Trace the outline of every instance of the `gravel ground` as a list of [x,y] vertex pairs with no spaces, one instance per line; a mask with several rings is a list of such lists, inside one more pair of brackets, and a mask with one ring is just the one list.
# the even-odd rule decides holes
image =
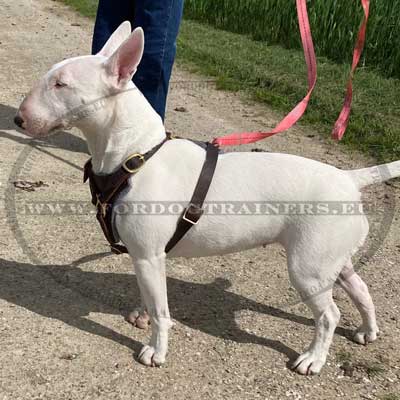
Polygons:
[[[371,215],[371,234],[359,264],[361,276],[365,279],[375,300],[381,335],[377,342],[366,347],[356,345],[348,338],[359,323],[358,313],[340,290],[335,290],[335,299],[343,314],[327,364],[320,376],[301,377],[286,367],[310,342],[313,332],[311,316],[289,284],[283,251],[277,245],[227,256],[191,260],[177,259],[168,262],[168,286],[171,312],[176,324],[171,331],[170,350],[167,365],[153,370],[140,365],[134,355],[148,338],[148,333],[131,327],[124,320],[124,314],[138,303],[138,290],[130,259],[125,256],[110,256],[93,215],[36,215],[26,212],[33,203],[43,201],[89,201],[88,188],[82,184],[82,166],[88,157],[85,143],[77,131],[61,132],[46,142],[32,141],[15,130],[12,120],[22,96],[37,78],[55,62],[67,57],[89,53],[93,22],[77,15],[59,3],[47,0],[0,0],[2,20],[0,27],[0,265],[0,399],[208,399],[332,399],[340,397],[348,399],[395,399],[400,397],[399,300],[399,210],[396,205],[400,192],[399,182],[369,188],[365,198],[378,205],[378,212]],[[241,100],[235,95],[215,90],[210,81],[176,67],[174,72],[166,124],[176,134],[203,140],[234,131],[271,128],[281,117],[263,106]],[[248,148],[286,152],[314,158],[344,168],[373,165],[375,161],[359,154],[345,152],[341,146],[321,139],[320,133],[299,127]],[[14,187],[14,181],[44,182],[31,192]]]

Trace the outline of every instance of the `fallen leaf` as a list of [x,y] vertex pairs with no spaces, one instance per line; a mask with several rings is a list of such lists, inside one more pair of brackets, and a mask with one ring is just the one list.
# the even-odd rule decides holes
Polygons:
[[65,360],[71,361],[77,358],[78,356],[78,354],[70,353],[72,354],[67,353],[66,354],[62,354],[60,357],[60,359]]
[[185,107],[181,106],[180,107],[176,107],[174,110],[174,111],[181,112],[187,112],[187,109]]
[[35,191],[35,188],[44,187],[48,187],[48,185],[42,181],[37,181],[33,182],[21,180],[17,181],[14,181],[13,183],[15,187],[22,190],[31,192]]

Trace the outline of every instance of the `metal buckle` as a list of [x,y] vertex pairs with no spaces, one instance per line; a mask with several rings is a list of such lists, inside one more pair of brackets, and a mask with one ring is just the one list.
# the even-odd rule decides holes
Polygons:
[[[197,225],[199,221],[200,217],[203,213],[204,212],[203,208],[200,207],[192,203],[190,203],[186,208],[184,213],[182,217],[182,219],[192,224],[193,225]],[[187,217],[187,212],[192,208],[193,210],[193,208],[197,210],[197,212],[199,215],[199,219],[196,221],[194,221]]]
[[[131,155],[123,162],[122,167],[129,173],[133,173],[137,172],[140,168],[142,168],[145,163],[145,159],[143,155],[139,153],[136,153]],[[127,166],[127,162],[136,157],[139,158],[142,162],[142,163],[139,167],[135,168],[132,168],[132,169]]]

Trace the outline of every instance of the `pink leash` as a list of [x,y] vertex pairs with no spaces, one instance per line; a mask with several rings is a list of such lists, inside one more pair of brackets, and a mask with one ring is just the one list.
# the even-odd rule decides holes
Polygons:
[[347,86],[347,90],[342,110],[336,122],[332,132],[332,137],[337,140],[341,140],[347,128],[349,120],[352,100],[353,96],[353,87],[352,83],[355,71],[359,62],[364,46],[365,41],[367,24],[369,15],[369,7],[370,3],[369,0],[361,0],[362,6],[364,10],[364,17],[359,31],[357,40],[353,55],[352,67],[349,79]]
[[[296,0],[299,26],[308,73],[308,93],[303,99],[272,131],[266,132],[249,132],[235,133],[214,139],[212,143],[221,146],[226,146],[246,144],[252,143],[285,131],[292,127],[302,116],[306,110],[317,80],[317,64],[307,10],[306,0]],[[352,70],[348,84],[346,97],[342,111],[335,125],[333,136],[337,139],[341,139],[347,127],[350,111],[352,99],[352,82],[353,76],[361,55],[365,40],[366,27],[369,13],[369,0],[361,0],[364,10],[365,16],[359,32],[357,43],[354,52]]]

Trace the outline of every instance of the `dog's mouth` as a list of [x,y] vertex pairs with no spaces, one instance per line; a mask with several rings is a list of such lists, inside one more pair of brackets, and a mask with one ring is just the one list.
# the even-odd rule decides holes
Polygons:
[[57,123],[47,129],[43,129],[44,127],[41,129],[28,129],[30,128],[24,130],[24,133],[28,136],[34,138],[41,138],[46,137],[55,133],[61,130],[63,130],[67,129],[63,123]]

